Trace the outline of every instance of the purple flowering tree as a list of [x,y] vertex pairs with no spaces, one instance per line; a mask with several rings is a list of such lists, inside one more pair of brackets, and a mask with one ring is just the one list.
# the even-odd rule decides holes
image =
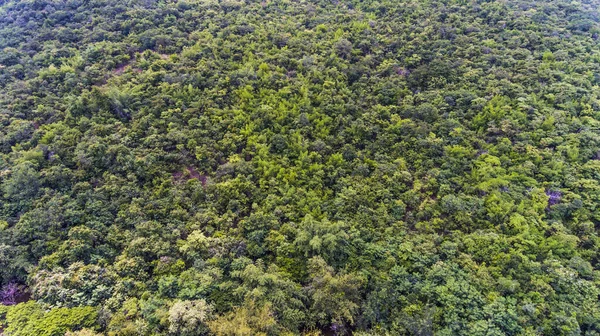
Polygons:
[[561,202],[562,195],[560,191],[556,191],[548,190],[547,189],[546,194],[549,198],[548,203],[549,206],[555,205]]
[[10,282],[1,288],[0,293],[0,302],[4,305],[12,305],[16,304],[17,299],[20,294],[20,290],[18,285],[15,283]]

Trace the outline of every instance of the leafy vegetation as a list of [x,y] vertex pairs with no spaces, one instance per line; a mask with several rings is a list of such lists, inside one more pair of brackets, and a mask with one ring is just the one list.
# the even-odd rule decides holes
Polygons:
[[0,0],[0,289],[0,327],[7,335],[347,335],[600,335],[600,263],[598,229],[600,222],[600,31],[597,0],[400,0],[268,0],[260,1],[212,0]]

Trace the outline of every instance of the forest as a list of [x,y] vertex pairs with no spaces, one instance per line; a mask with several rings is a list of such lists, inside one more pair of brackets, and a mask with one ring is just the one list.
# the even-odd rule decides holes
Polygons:
[[527,335],[600,335],[600,0],[0,0],[0,334],[7,336],[248,336]]

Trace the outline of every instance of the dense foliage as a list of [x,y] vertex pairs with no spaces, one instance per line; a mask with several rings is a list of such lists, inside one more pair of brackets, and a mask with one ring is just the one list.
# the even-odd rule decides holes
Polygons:
[[1,0],[0,5],[0,281],[0,327],[8,335],[246,335],[317,334],[392,335],[600,335],[600,64],[598,0],[378,0],[169,0]]

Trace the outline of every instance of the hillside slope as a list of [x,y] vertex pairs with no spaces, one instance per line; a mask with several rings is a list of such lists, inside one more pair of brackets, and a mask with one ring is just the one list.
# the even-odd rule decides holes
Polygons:
[[600,61],[598,1],[368,0],[291,1],[175,0],[0,0],[0,300],[0,327],[7,335],[161,335],[586,335],[600,334],[600,239]]

